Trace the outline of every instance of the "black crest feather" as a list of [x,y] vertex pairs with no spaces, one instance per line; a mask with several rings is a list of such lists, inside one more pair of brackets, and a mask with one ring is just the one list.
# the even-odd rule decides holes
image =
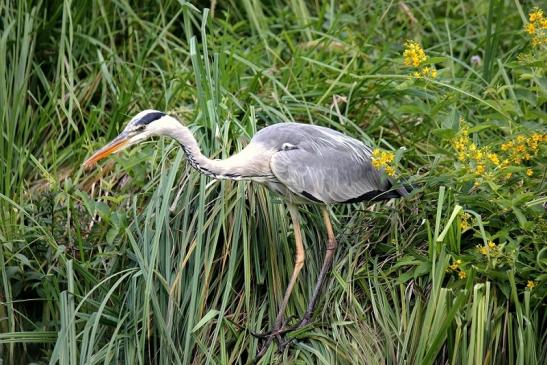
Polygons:
[[165,113],[161,112],[152,112],[145,115],[136,122],[135,125],[146,125],[156,120],[157,120],[166,115]]

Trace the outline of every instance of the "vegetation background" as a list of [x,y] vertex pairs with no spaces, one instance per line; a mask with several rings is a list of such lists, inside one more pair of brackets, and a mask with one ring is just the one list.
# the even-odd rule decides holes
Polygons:
[[[78,0],[0,1],[0,356],[4,364],[46,363],[73,364],[222,364],[251,362],[260,344],[249,332],[270,329],[293,264],[293,236],[283,202],[261,187],[249,183],[215,182],[190,170],[179,147],[169,139],[154,140],[112,158],[93,171],[84,172],[80,166],[87,155],[117,134],[133,114],[148,107],[171,112],[193,128],[207,155],[221,158],[241,149],[258,128],[286,120],[328,126],[395,154],[396,174],[420,186],[410,198],[394,202],[332,207],[339,248],[312,325],[289,335],[295,341],[280,354],[273,345],[260,363],[333,364],[546,364],[547,358],[545,295],[547,265],[545,203],[547,92],[545,18],[528,16],[539,2],[511,0],[471,1],[449,0],[373,1],[233,0],[190,3],[183,1]],[[307,262],[289,303],[288,316],[303,314],[324,254],[325,234],[316,206],[302,207]],[[408,39],[421,43],[428,58],[421,63],[435,70],[416,77],[419,68],[405,65],[402,52]]]

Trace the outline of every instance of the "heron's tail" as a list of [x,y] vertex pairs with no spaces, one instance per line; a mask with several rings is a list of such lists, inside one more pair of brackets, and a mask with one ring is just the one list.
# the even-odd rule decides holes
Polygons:
[[411,192],[417,188],[417,186],[406,182],[390,182],[391,186],[390,185],[389,197],[392,198],[399,198],[408,196]]
[[401,197],[405,197],[409,195],[415,188],[413,185],[407,183],[403,183],[400,187],[396,189],[396,191],[399,195]]
[[378,190],[370,191],[357,198],[346,201],[344,203],[351,203],[363,201],[378,201],[387,200],[395,198],[407,197],[414,188],[412,185],[406,183],[404,184],[395,184],[389,181],[389,186],[387,190]]

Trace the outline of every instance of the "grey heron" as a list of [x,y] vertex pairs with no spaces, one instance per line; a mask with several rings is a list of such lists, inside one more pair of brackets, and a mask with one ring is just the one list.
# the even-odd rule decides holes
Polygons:
[[[376,201],[402,197],[408,194],[407,187],[394,187],[390,179],[372,165],[372,152],[370,148],[358,140],[326,127],[296,123],[279,123],[264,128],[257,132],[246,147],[238,153],[224,160],[212,160],[203,155],[190,129],[179,122],[175,117],[156,110],[145,110],[135,116],[118,136],[84,162],[86,168],[111,154],[138,143],[152,136],[168,136],[179,142],[191,166],[199,172],[215,179],[248,180],[262,184],[283,197],[286,202],[293,223],[296,249],[295,265],[271,332],[267,333],[268,340],[259,355],[263,354],[273,338],[291,329],[301,327],[309,323],[323,282],[332,262],[337,244],[326,205],[341,203],[353,203],[363,201]],[[320,204],[327,235],[326,252],[318,278],[304,315],[297,325],[289,329],[285,328],[284,313],[291,293],[304,263],[305,256],[300,225],[300,216],[297,208],[298,204]]]

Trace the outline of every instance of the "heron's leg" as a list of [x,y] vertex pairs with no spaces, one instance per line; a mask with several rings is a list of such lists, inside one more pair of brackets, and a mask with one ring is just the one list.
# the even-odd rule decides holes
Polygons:
[[[279,336],[285,333],[302,327],[309,323],[313,311],[325,277],[331,266],[335,249],[337,245],[328,210],[324,205],[322,208],[322,215],[326,227],[328,239],[326,252],[321,270],[318,279],[304,315],[298,324],[289,328],[278,328],[278,322],[280,325],[289,296],[299,271],[295,275],[293,270],[293,275],[285,296],[280,312],[277,317],[275,329],[270,334],[268,339],[259,352],[255,360],[256,363],[266,352],[274,336],[279,340]],[[295,237],[296,235],[296,226],[301,231],[297,214],[296,222],[293,214],[291,210],[291,216],[293,216],[293,222],[295,226]],[[279,344],[280,349],[284,348],[291,340]],[[297,258],[298,256],[298,240],[297,238]],[[303,246],[300,241],[300,243],[303,255]],[[298,214],[296,207],[294,207],[294,211]],[[303,256],[302,257],[301,267],[303,264]],[[297,267],[295,263],[295,272]]]
[[275,321],[274,332],[282,327],[285,310],[289,300],[292,291],[300,272],[304,264],[305,257],[300,224],[300,216],[296,206],[292,204],[288,204],[288,208],[292,219],[295,238],[296,252],[294,268],[290,280],[286,289],[285,294]]
[[[302,327],[309,323],[310,319],[318,298],[325,277],[331,266],[335,249],[337,245],[329,215],[328,210],[324,205],[322,208],[322,215],[326,227],[328,239],[324,261],[313,292],[308,304],[306,311],[300,322],[294,326],[287,328],[277,328],[271,332],[268,339],[257,356],[257,361],[264,355],[274,336],[279,341],[279,349],[283,349],[290,341],[290,339],[285,342],[280,342],[280,336],[285,333]],[[280,311],[282,316],[282,311]]]
[[255,362],[259,360],[264,355],[274,338],[277,340],[281,347],[282,342],[280,337],[282,333],[286,332],[287,330],[283,328],[283,323],[284,313],[294,286],[301,270],[304,264],[305,257],[300,224],[300,216],[296,206],[288,203],[288,208],[292,219],[295,237],[296,249],[296,253],[294,269],[278,312],[273,329],[271,332],[263,334],[252,334],[257,337],[267,337],[266,341],[263,345],[256,358]]
[[257,333],[250,333],[256,337],[269,337],[278,336],[286,331],[280,328],[283,326],[283,319],[285,310],[289,299],[300,272],[304,264],[305,255],[304,251],[300,221],[300,216],[297,207],[291,204],[288,204],[289,211],[292,219],[295,237],[295,244],[296,248],[295,263],[291,277],[285,292],[284,297],[280,305],[278,313],[275,321],[273,331],[261,334]]
[[331,266],[334,254],[337,244],[330,219],[328,210],[326,206],[321,206],[322,214],[325,226],[326,226],[328,240],[327,245],[326,252],[321,270],[318,279],[304,315],[298,326],[299,327],[305,326],[310,320],[313,311],[325,277]]

